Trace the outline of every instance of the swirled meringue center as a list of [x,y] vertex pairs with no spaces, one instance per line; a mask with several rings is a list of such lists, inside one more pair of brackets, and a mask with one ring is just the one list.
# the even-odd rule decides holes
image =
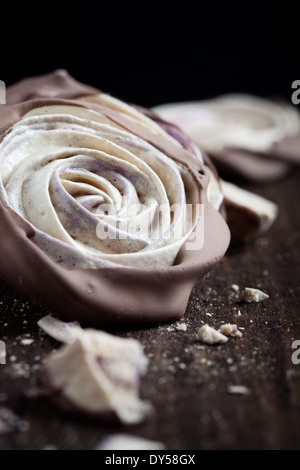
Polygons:
[[[36,231],[32,241],[43,250],[55,261],[67,269],[75,268],[94,268],[118,265],[154,268],[171,266],[181,246],[196,225],[199,213],[196,209],[200,202],[199,187],[187,168],[171,159],[155,147],[136,135],[126,130],[101,113],[77,105],[50,105],[34,108],[2,135],[0,146],[0,197],[4,203],[32,225]],[[139,112],[135,112],[134,119],[138,120]]]

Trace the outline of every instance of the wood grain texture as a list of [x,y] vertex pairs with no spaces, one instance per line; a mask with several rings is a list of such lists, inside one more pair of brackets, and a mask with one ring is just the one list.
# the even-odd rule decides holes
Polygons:
[[[2,282],[0,286],[0,339],[5,340],[7,352],[7,365],[0,365],[0,408],[10,408],[18,418],[12,423],[10,432],[0,432],[0,449],[41,449],[51,447],[59,449],[92,449],[108,434],[123,432],[162,442],[169,450],[236,449],[300,449],[300,364],[292,363],[292,342],[300,338],[300,277],[299,268],[300,220],[299,213],[300,191],[300,173],[296,171],[284,180],[261,187],[247,187],[279,204],[279,219],[268,234],[243,247],[231,247],[223,260],[213,271],[205,284],[196,286],[193,290],[185,317],[180,321],[187,324],[187,331],[179,331],[174,327],[181,322],[118,330],[116,334],[125,337],[133,337],[141,341],[149,358],[149,370],[141,384],[141,395],[153,404],[153,413],[144,423],[129,427],[109,424],[65,415],[54,407],[46,398],[32,396],[42,362],[49,352],[60,345],[38,329],[37,320],[46,313]],[[236,323],[243,333],[242,338],[230,338],[226,344],[214,346],[204,345],[196,340],[196,329],[205,323],[218,328],[222,322]],[[240,302],[239,295],[231,289],[231,284],[259,288],[270,295],[263,303],[251,304]],[[244,385],[251,391],[247,394],[230,394],[230,385]],[[34,339],[31,344],[23,345],[23,339]]]

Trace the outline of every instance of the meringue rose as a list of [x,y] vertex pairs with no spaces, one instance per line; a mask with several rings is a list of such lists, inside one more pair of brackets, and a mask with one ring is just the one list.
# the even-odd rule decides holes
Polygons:
[[7,104],[0,107],[0,229],[2,244],[2,259],[0,274],[5,280],[47,309],[64,319],[101,326],[114,323],[159,321],[177,318],[183,315],[192,288],[225,253],[229,243],[229,230],[219,211],[222,207],[223,197],[217,175],[208,158],[175,126],[166,127],[137,108],[90,87],[79,83],[62,70],[44,76],[25,80],[7,89]]

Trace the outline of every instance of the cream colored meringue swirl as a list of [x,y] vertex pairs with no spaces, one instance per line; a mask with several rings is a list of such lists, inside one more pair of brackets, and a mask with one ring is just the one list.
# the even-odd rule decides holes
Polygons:
[[[99,112],[80,106],[67,104],[57,105],[39,106],[28,112],[1,136],[0,149],[0,196],[4,204],[12,209],[34,227],[35,231],[32,241],[57,263],[66,269],[79,268],[95,268],[119,265],[151,268],[171,266],[180,248],[196,224],[199,215],[195,209],[200,202],[199,187],[186,167],[176,162],[155,147]],[[90,100],[99,101],[124,114],[133,121],[155,133],[165,134],[165,138],[172,139],[154,122],[132,108],[103,94]]]

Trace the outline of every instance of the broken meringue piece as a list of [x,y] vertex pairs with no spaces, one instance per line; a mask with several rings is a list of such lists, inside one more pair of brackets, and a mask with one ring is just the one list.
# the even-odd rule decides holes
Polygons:
[[224,200],[227,216],[227,222],[231,232],[232,242],[237,242],[250,240],[267,232],[277,218],[278,212],[278,206],[273,202],[261,196],[241,188],[234,184],[221,179],[221,185],[224,196]]
[[265,293],[258,289],[246,287],[243,292],[242,297],[242,298],[245,302],[252,303],[260,302],[270,297],[269,296],[269,295]]
[[215,329],[207,324],[206,324],[197,330],[197,339],[205,343],[210,344],[226,343],[229,339],[223,334],[219,331]]
[[221,333],[226,336],[230,336],[239,338],[242,337],[242,334],[238,329],[236,324],[222,324],[219,330],[220,332]]
[[[137,340],[120,338],[101,331],[90,329],[82,329],[75,324],[73,331],[77,334],[70,335],[68,327],[58,320],[47,317],[45,321],[39,321],[39,326],[46,327],[51,336],[67,342],[62,348],[52,353],[48,356],[41,374],[41,380],[48,390],[51,398],[63,408],[70,411],[75,411],[95,416],[115,416],[122,422],[126,424],[134,424],[143,420],[152,411],[149,403],[141,400],[138,396],[138,389],[141,377],[147,370],[148,360],[144,354],[142,346]],[[51,321],[55,327],[50,326]]]
[[49,314],[41,319],[37,322],[39,327],[56,340],[65,343],[71,343],[82,334],[83,331],[78,322],[63,322]]
[[233,284],[232,283],[231,288],[234,292],[239,292],[239,285],[235,284]]
[[96,447],[95,450],[165,450],[165,445],[159,442],[146,439],[136,436],[128,434],[122,433],[119,433],[105,437]]
[[251,391],[248,387],[241,385],[229,385],[227,389],[228,393],[233,394],[243,395],[247,395],[251,393]]

